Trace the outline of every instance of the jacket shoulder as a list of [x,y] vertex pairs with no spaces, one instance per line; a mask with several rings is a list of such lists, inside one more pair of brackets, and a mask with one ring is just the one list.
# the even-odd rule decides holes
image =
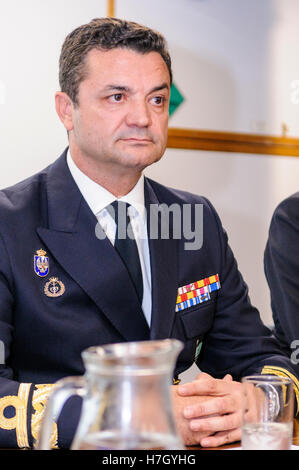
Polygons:
[[147,179],[152,187],[160,202],[175,203],[182,204],[186,203],[191,204],[195,203],[202,204],[211,208],[212,206],[211,202],[204,196],[195,194],[187,191],[181,190],[163,185],[162,184],[148,178]]
[[278,204],[273,213],[272,220],[272,225],[278,223],[284,222],[293,223],[299,226],[299,192],[297,192],[283,200]]
[[0,190],[0,212],[2,215],[5,213],[17,212],[31,206],[33,208],[39,198],[38,195],[42,190],[45,185],[45,181],[47,173],[49,166],[43,170],[11,186],[4,188]]

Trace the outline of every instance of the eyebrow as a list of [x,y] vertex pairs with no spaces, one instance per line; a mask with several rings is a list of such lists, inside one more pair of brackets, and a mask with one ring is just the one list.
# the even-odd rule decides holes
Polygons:
[[107,85],[104,89],[108,91],[115,91],[113,90],[120,91],[130,91],[130,88],[129,87],[116,85],[110,84],[112,85]]
[[153,88],[150,92],[150,93],[158,91],[165,89],[169,90],[169,86],[167,82],[166,82],[162,83],[162,84],[158,86]]
[[[110,84],[105,87],[105,90],[110,91],[129,92],[133,90],[130,87],[118,85]],[[165,89],[169,90],[169,86],[167,82],[165,82],[155,87],[150,90],[149,94],[151,94],[151,93]]]

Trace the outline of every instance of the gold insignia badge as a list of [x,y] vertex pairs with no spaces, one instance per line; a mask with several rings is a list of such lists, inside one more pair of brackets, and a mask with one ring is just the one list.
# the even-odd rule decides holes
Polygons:
[[65,290],[65,287],[62,281],[55,277],[51,277],[44,287],[44,293],[49,297],[58,297],[64,294]]

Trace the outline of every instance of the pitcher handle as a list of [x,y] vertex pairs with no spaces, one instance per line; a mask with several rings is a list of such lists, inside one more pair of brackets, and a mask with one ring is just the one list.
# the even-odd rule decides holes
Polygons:
[[45,408],[37,443],[35,447],[38,450],[50,450],[50,444],[53,422],[57,420],[67,399],[74,395],[82,397],[86,394],[86,382],[84,376],[76,376],[74,377],[69,377],[56,381],[54,389],[49,396]]

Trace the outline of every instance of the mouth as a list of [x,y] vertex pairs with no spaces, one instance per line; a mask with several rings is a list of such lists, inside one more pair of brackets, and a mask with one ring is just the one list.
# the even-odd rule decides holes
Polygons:
[[142,144],[151,143],[152,141],[151,139],[145,138],[136,138],[132,137],[130,138],[120,139],[122,140],[129,143],[133,143]]

